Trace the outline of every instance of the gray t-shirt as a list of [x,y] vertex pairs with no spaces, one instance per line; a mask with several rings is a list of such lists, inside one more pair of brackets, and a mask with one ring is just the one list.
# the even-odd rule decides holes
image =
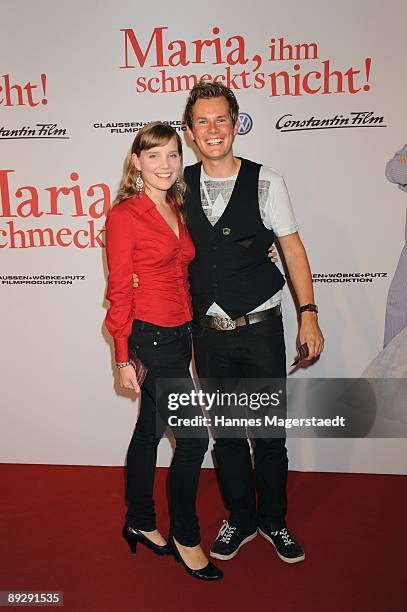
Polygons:
[[[263,223],[267,229],[272,229],[277,237],[284,236],[297,232],[298,228],[284,179],[281,175],[269,168],[261,166],[259,177],[258,191],[259,209]],[[202,166],[201,170],[200,189],[202,207],[211,224],[215,225],[223,213],[230,199],[235,183],[237,175],[219,179],[208,176]],[[282,289],[265,302],[250,312],[257,312],[270,308],[280,303],[282,296]],[[217,314],[227,316],[223,309],[218,304],[214,303],[208,309],[207,314],[212,315]]]

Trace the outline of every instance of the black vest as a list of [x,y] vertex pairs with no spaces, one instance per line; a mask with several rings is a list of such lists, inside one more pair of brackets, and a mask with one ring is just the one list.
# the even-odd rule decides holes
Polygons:
[[188,228],[196,249],[196,256],[189,268],[191,292],[194,312],[198,315],[204,315],[214,301],[233,319],[246,314],[267,300],[284,286],[285,280],[276,265],[270,262],[267,256],[269,246],[274,242],[274,232],[265,227],[260,215],[258,197],[258,185],[260,165],[242,158],[240,170],[229,202],[223,214],[213,227],[202,209],[200,190],[201,162],[185,168],[184,177],[189,188],[185,202]]

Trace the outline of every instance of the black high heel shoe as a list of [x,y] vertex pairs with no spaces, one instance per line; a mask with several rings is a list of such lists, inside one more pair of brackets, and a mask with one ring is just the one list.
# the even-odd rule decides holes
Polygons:
[[173,552],[176,562],[181,563],[186,571],[192,576],[198,579],[203,580],[210,581],[219,579],[223,577],[223,572],[218,568],[210,561],[208,563],[205,567],[197,570],[194,570],[187,566],[182,558],[178,549],[175,543],[173,536],[170,535],[168,543],[172,546]]
[[127,542],[130,548],[132,554],[136,554],[138,541],[154,552],[159,555],[172,555],[173,553],[172,546],[168,543],[164,545],[157,545],[147,537],[139,530],[134,528],[129,525],[125,524],[123,528],[122,534],[124,538]]

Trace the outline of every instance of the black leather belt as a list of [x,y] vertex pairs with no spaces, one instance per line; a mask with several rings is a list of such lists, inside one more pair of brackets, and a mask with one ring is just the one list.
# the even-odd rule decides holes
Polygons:
[[212,315],[207,315],[199,317],[194,317],[194,322],[199,326],[224,331],[234,330],[237,327],[244,326],[263,321],[281,315],[281,305],[279,304],[266,310],[244,315],[235,320],[232,319],[226,316],[218,315],[210,316]]

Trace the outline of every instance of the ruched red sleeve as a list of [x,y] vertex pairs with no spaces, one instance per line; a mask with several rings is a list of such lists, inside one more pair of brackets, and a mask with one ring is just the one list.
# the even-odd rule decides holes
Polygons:
[[128,338],[131,332],[134,315],[133,266],[133,255],[136,233],[133,219],[124,206],[119,203],[112,208],[106,220],[106,251],[109,274],[106,298],[111,302],[105,320],[106,327],[114,339],[115,353],[116,362],[128,362]]

